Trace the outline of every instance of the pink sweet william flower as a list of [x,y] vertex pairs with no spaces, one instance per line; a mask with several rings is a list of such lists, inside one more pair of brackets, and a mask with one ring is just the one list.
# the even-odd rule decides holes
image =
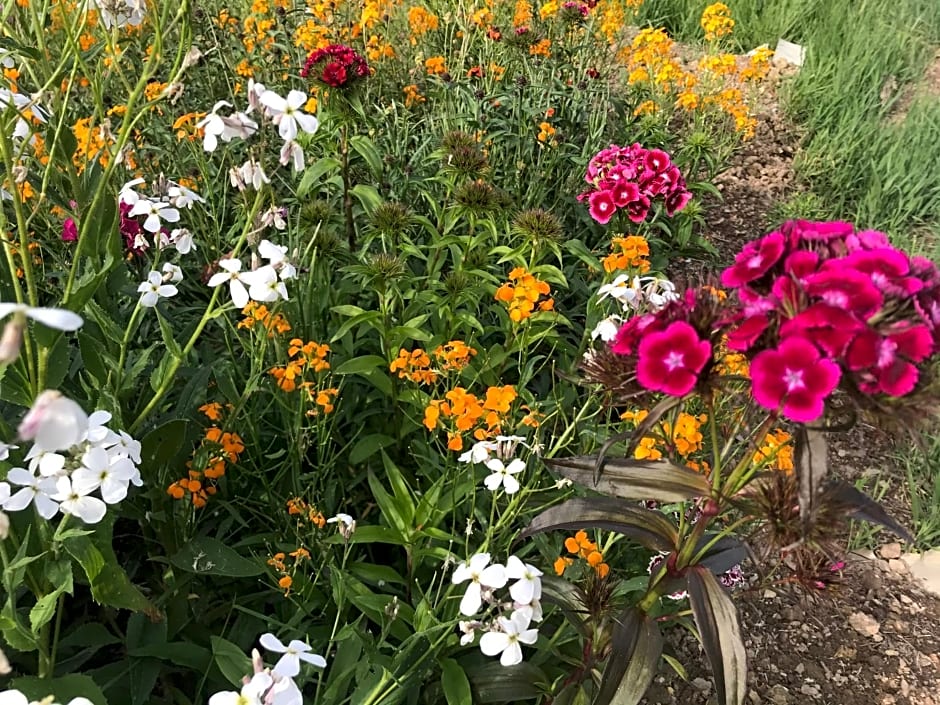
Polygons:
[[600,224],[607,224],[616,211],[615,199],[610,191],[597,191],[590,194],[589,199],[589,212],[592,218]]
[[749,242],[736,257],[733,265],[722,272],[721,279],[722,285],[729,288],[736,288],[760,278],[767,272],[779,261],[785,250],[785,237],[780,231],[774,231],[760,240]]
[[676,321],[661,331],[645,336],[638,347],[637,380],[644,387],[653,391],[660,391],[673,396],[683,396],[691,391],[698,380],[698,374],[711,358],[712,348],[708,341],[700,339],[697,332],[690,324],[683,321]]
[[76,224],[73,218],[68,218],[64,221],[61,236],[61,240],[64,242],[73,242],[77,240],[78,236],[78,232]]
[[818,419],[823,413],[825,400],[838,385],[841,375],[840,367],[831,360],[822,358],[817,348],[807,339],[795,336],[784,339],[776,350],[765,350],[756,355],[749,366],[754,399],[763,407],[774,410],[782,408],[782,414],[793,421],[805,423]]
[[661,328],[658,317],[652,313],[631,318],[622,325],[618,331],[614,340],[611,345],[612,352],[619,355],[628,356],[634,353],[642,337]]
[[912,363],[921,362],[931,354],[933,346],[932,334],[924,324],[905,327],[885,335],[869,329],[858,335],[847,349],[846,359],[849,369],[863,372],[863,380],[859,387],[866,393],[882,392],[891,396],[902,396],[912,391],[919,378],[919,371]]

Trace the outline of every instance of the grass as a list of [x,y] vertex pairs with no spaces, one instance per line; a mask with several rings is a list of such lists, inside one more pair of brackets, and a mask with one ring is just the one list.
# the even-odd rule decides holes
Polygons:
[[[910,231],[940,223],[940,176],[935,167],[940,161],[940,101],[930,96],[916,97],[902,116],[895,113],[913,90],[940,45],[940,4],[932,0],[899,0],[891,4],[872,0],[833,0],[824,4],[811,0],[741,0],[729,3],[736,22],[731,49],[744,52],[764,43],[772,46],[782,37],[807,47],[807,62],[786,91],[785,104],[790,116],[804,128],[805,138],[795,165],[798,176],[825,205],[828,217],[851,219],[862,226],[886,230],[900,247],[911,246]],[[651,0],[645,4],[638,21],[662,24],[680,40],[695,41],[703,35],[697,21],[707,3],[703,0]]]
[[905,468],[907,480],[908,498],[910,502],[916,547],[925,549],[940,546],[940,438],[935,437],[928,441],[929,445],[924,449],[913,448],[911,452],[898,456],[898,460]]

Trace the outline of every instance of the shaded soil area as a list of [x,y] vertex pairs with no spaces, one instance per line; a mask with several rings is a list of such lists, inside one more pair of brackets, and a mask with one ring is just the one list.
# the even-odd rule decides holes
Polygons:
[[[756,588],[737,597],[749,661],[748,702],[752,705],[940,705],[940,599],[926,591],[910,576],[905,565],[886,550],[883,558],[869,559],[852,554],[837,584],[814,596],[804,591]],[[799,144],[799,134],[785,121],[771,84],[762,97],[758,113],[759,125],[754,139],[746,144],[716,183],[724,198],[707,206],[708,237],[719,252],[719,261],[678,261],[668,275],[686,279],[714,273],[731,262],[743,244],[773,229],[776,206],[799,192],[791,164]],[[909,525],[910,511],[897,454],[907,439],[896,439],[871,426],[861,422],[846,434],[834,434],[830,442],[830,465],[833,473],[879,496],[891,515]],[[665,663],[643,703],[647,705],[704,705],[716,702],[713,681],[700,645],[687,631],[678,628],[667,632],[667,651],[689,670],[684,680]],[[885,542],[896,540],[883,532]],[[789,71],[776,66],[778,74]]]

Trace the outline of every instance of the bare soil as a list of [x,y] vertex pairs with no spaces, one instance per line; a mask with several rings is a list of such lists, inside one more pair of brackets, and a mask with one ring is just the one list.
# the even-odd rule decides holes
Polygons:
[[[749,660],[748,702],[753,705],[940,705],[940,600],[917,585],[900,561],[851,555],[839,583],[812,596],[801,590],[755,589],[737,596]],[[711,228],[708,235],[720,255],[717,267],[727,266],[744,243],[767,232],[776,224],[769,222],[774,206],[798,191],[791,164],[799,144],[799,134],[785,121],[771,83],[760,101],[756,137],[744,146],[729,169],[716,181],[724,199],[709,205],[706,220]],[[911,518],[905,497],[904,480],[896,456],[907,439],[895,439],[870,426],[859,424],[848,433],[833,438],[830,445],[832,471],[850,482],[865,479],[868,489],[883,482],[884,505],[903,525]],[[715,702],[714,685],[699,644],[686,630],[676,628],[667,633],[668,650],[689,670],[685,681],[665,664],[645,700],[646,705],[705,705]],[[686,260],[675,265],[672,274],[687,277],[716,272],[716,262]],[[777,75],[789,73],[777,66]],[[886,543],[895,539],[884,534]]]

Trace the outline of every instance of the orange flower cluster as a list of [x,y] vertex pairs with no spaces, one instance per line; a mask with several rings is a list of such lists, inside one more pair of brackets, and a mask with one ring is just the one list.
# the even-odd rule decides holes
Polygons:
[[262,52],[268,52],[273,49],[275,41],[274,32],[276,21],[271,14],[271,8],[268,0],[253,0],[250,13],[242,22],[242,43],[249,54],[259,47]]
[[533,10],[531,4],[526,0],[516,0],[513,15],[512,26],[516,28],[527,25],[531,20],[533,16]]
[[301,521],[307,521],[319,529],[325,528],[327,522],[323,514],[315,507],[299,497],[293,497],[286,502],[289,516],[299,516]]
[[544,143],[551,141],[553,143],[557,143],[553,138],[556,132],[555,128],[548,122],[544,121],[539,124],[540,131],[537,136],[538,141]]
[[276,335],[283,335],[291,330],[290,324],[282,314],[270,312],[265,305],[251,301],[241,310],[245,317],[236,325],[240,329],[252,329],[258,323],[268,331],[267,337],[272,338]]
[[[193,454],[193,459],[187,462],[187,476],[171,484],[166,491],[173,499],[182,500],[188,495],[193,507],[203,508],[210,497],[218,492],[218,481],[225,475],[227,463],[237,464],[240,454],[246,449],[239,434],[232,432],[224,432],[218,427],[213,425],[207,428],[203,439]],[[221,403],[211,403],[202,406],[199,410],[211,420],[216,421],[221,417]]]
[[178,141],[185,139],[191,142],[201,140],[204,136],[204,129],[197,127],[198,122],[206,116],[206,112],[190,112],[182,115],[175,120],[172,127],[176,132],[176,136]]
[[447,73],[444,56],[434,56],[425,60],[425,66],[426,70],[429,75],[442,75]]
[[541,56],[547,58],[551,56],[551,40],[546,38],[539,41],[529,46],[529,54],[533,56]]
[[[295,572],[303,560],[310,560],[310,554],[308,550],[301,546],[294,551],[288,553],[282,552],[277,552],[266,562],[268,566],[272,567],[279,575],[277,582],[278,587],[285,591],[284,596],[288,596],[293,585],[293,578],[291,574]],[[287,564],[288,555],[292,560],[293,565],[289,568]]]
[[639,274],[644,274],[650,270],[650,264],[649,260],[650,250],[648,242],[643,236],[631,235],[624,237],[614,237],[611,243],[612,252],[602,260],[605,271],[609,273],[620,270],[630,269]]
[[110,148],[114,143],[114,137],[106,124],[99,125],[95,127],[91,126],[92,117],[79,119],[71,128],[76,140],[76,147],[73,156],[73,163],[80,174],[86,168],[87,164],[97,159],[101,166],[107,166],[110,160]]
[[330,369],[330,364],[326,361],[326,357],[330,350],[329,346],[311,341],[304,343],[300,338],[294,338],[289,343],[288,354],[290,359],[285,365],[272,367],[269,372],[277,381],[279,387],[286,392],[293,392],[300,386],[307,389],[316,382],[304,381],[304,374],[309,371],[316,373]]
[[[538,279],[523,267],[517,267],[510,272],[508,276],[509,281],[500,286],[495,295],[496,300],[508,304],[510,319],[517,324],[530,317],[537,306],[539,311],[549,311],[554,309],[554,299],[549,297],[550,291],[549,284]],[[548,297],[540,301],[541,296]]]
[[511,385],[488,387],[483,401],[462,387],[456,387],[447,392],[442,399],[432,399],[425,409],[423,423],[429,431],[434,431],[439,425],[447,428],[448,450],[459,451],[464,448],[463,434],[472,431],[473,438],[481,440],[501,434],[503,425],[509,417],[512,405],[518,396],[515,388]]
[[735,23],[734,19],[731,17],[730,10],[727,5],[721,2],[717,2],[705,8],[701,17],[700,23],[705,33],[705,37],[706,41],[711,41],[731,34]]
[[768,467],[789,473],[794,471],[793,454],[793,448],[790,434],[780,429],[775,429],[767,434],[762,442],[759,450],[755,453],[753,460],[755,464],[762,464],[767,463]]
[[405,96],[405,107],[409,108],[416,104],[426,102],[426,98],[421,94],[416,84],[409,84],[402,89]]
[[432,13],[425,8],[420,6],[415,6],[408,9],[408,20],[411,33],[411,41],[412,45],[416,45],[419,38],[426,33],[433,30],[437,30],[439,26],[439,20],[438,16]]
[[408,379],[419,384],[433,384],[438,378],[438,373],[454,371],[458,372],[468,366],[471,358],[478,352],[461,340],[455,340],[439,346],[432,352],[437,364],[438,370],[431,369],[432,363],[430,356],[423,350],[419,348],[409,352],[404,349],[400,349],[398,357],[390,363],[390,372],[397,372],[400,379]]
[[[650,436],[642,438],[634,452],[634,458],[642,460],[657,460],[662,458],[664,451],[673,453],[688,464],[694,464],[695,469],[702,469],[707,466],[701,467],[689,457],[702,450],[703,436],[701,429],[708,419],[706,414],[695,416],[682,411],[676,420],[674,429],[669,421],[660,421],[659,426],[663,437]],[[627,411],[620,416],[624,420],[638,426],[648,415],[648,410]],[[663,438],[670,439],[668,444],[664,443]]]
[[[604,562],[604,556],[595,542],[589,540],[587,534],[584,530],[580,530],[572,537],[566,538],[564,544],[567,551],[577,557],[583,558],[594,571],[598,578],[606,578],[610,569],[608,564]],[[562,576],[566,569],[574,563],[575,559],[567,556],[561,556],[554,562],[554,569],[557,575]]]

